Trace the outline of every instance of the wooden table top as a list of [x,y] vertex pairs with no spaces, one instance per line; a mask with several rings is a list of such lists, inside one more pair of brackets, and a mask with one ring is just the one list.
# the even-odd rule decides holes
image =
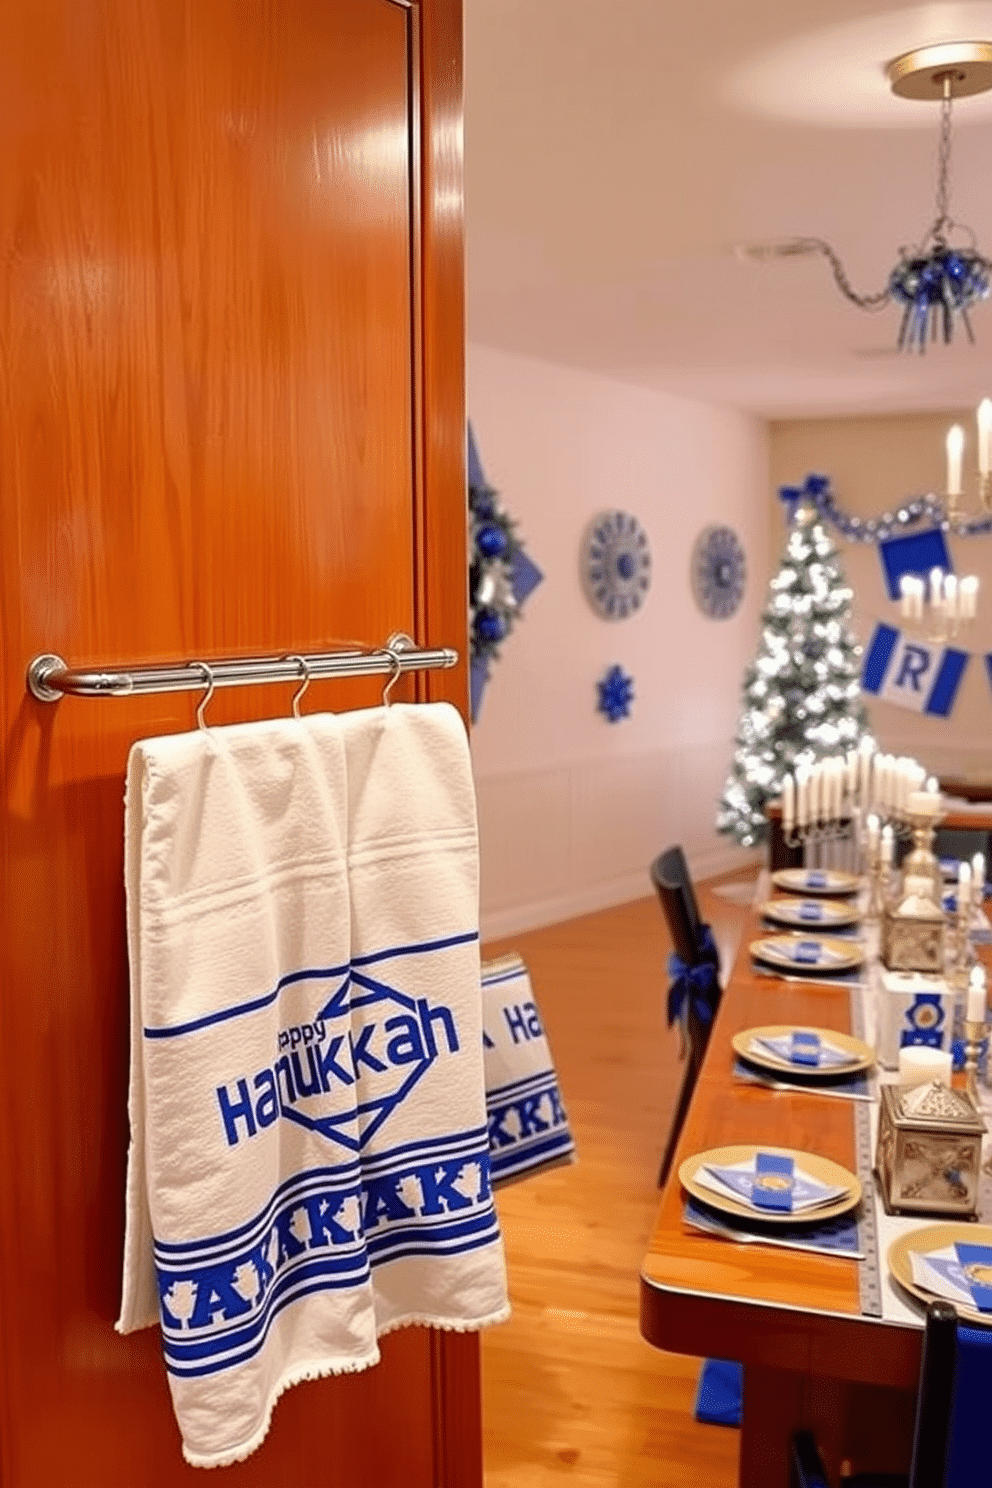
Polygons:
[[761,928],[754,914],[746,924],[736,964],[729,978],[641,1271],[641,1332],[650,1343],[677,1352],[738,1359],[766,1366],[914,1388],[918,1377],[922,1330],[861,1318],[857,1262],[753,1244],[736,1244],[694,1232],[682,1221],[683,1197],[677,1168],[684,1157],[718,1146],[753,1142],[815,1152],[856,1170],[853,1103],[805,1093],[775,1092],[733,1081],[731,1036],[751,1026],[793,1022],[850,1032],[849,986],[814,986],[764,978],[752,967],[748,947]]

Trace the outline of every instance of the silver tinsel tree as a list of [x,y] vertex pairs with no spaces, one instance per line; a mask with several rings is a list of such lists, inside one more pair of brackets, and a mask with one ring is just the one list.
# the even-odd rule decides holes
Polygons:
[[758,655],[744,676],[742,709],[735,741],[735,754],[717,814],[717,830],[732,836],[743,846],[754,847],[767,838],[766,803],[779,795],[784,775],[825,756],[846,753],[867,730],[867,715],[860,697],[861,649],[850,627],[852,590],[846,584],[835,548],[813,504],[801,501],[793,513],[780,569],[771,582],[769,597],[762,619],[762,638]]

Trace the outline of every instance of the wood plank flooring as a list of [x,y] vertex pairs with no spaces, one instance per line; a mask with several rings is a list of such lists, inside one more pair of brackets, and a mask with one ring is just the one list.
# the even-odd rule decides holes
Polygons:
[[[698,1424],[691,1417],[700,1362],[654,1350],[638,1332],[638,1273],[657,1203],[657,1171],[680,1080],[677,1032],[667,1030],[665,1015],[667,933],[657,899],[647,899],[483,946],[484,958],[516,949],[526,961],[551,1046],[578,1148],[578,1163],[523,1180],[499,1192],[498,1204],[506,1245],[514,1317],[483,1335],[486,1488],[608,1488],[693,1484],[693,1488],[729,1488],[736,1483],[740,1433],[731,1428]],[[731,966],[744,914],[703,885],[700,909],[714,927],[725,970]]]

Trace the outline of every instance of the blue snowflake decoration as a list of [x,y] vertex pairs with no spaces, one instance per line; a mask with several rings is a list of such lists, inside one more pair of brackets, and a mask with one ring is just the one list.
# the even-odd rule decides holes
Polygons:
[[614,665],[597,685],[599,697],[597,708],[611,724],[629,716],[633,699],[633,679],[618,665]]

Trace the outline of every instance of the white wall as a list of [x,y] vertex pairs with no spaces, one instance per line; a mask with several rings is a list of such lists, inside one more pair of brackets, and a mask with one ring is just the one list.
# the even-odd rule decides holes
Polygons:
[[[965,476],[971,479],[975,457],[974,409],[955,413],[793,420],[772,424],[770,434],[772,492],[781,484],[799,484],[811,470],[828,475],[839,505],[861,517],[877,516],[912,497],[944,488],[944,439],[949,425],[959,421],[966,429]],[[866,695],[871,727],[884,750],[915,756],[936,773],[992,776],[992,694],[983,654],[992,650],[992,537],[947,538],[957,574],[976,573],[981,580],[978,621],[969,635],[952,643],[972,653],[950,718],[924,717]],[[834,532],[849,581],[854,591],[853,622],[860,639],[867,644],[879,620],[900,627],[899,607],[887,598],[877,546],[848,543]],[[776,556],[783,532],[781,512],[772,514],[772,547]],[[773,493],[770,505],[780,506]]]
[[[469,413],[486,478],[499,491],[529,554],[545,574],[495,665],[473,739],[482,850],[483,934],[492,938],[651,893],[647,865],[664,846],[680,840],[700,877],[749,860],[713,829],[715,809],[730,758],[744,667],[753,655],[767,581],[768,517],[767,433],[763,422],[750,417],[473,345],[468,354]],[[624,622],[604,622],[590,608],[579,585],[581,535],[595,512],[615,507],[631,511],[651,538],[653,587],[641,611]],[[749,584],[743,607],[730,621],[710,621],[696,608],[690,589],[690,553],[700,529],[716,521],[735,527],[748,554]],[[617,662],[635,679],[632,717],[611,725],[596,710],[596,682]]]

